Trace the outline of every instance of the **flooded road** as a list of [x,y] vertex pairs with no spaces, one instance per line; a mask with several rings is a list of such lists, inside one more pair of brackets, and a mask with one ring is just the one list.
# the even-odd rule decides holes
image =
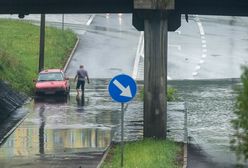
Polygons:
[[[109,80],[92,80],[91,84],[86,86],[85,97],[76,97],[76,91],[72,89],[69,99],[60,99],[53,97],[41,99],[31,102],[23,107],[28,113],[24,120],[20,125],[8,138],[3,144],[0,149],[0,162],[1,168],[23,167],[27,168],[40,167],[44,168],[53,167],[96,167],[100,160],[104,152],[113,138],[116,142],[120,140],[120,133],[121,105],[112,101],[108,93],[107,87]],[[125,106],[125,140],[134,140],[141,139],[143,135],[143,104],[139,96],[132,102]],[[184,105],[175,106],[173,103],[169,106],[170,110],[169,120],[170,122],[169,127],[172,133],[170,137],[183,142],[183,129],[184,123],[179,124],[184,116]]]
[[[185,101],[186,103],[188,115],[188,125],[189,143],[193,145],[189,145],[189,167],[192,168],[196,167],[199,168],[204,168],[210,165],[215,168],[234,168],[238,162],[236,158],[235,152],[231,151],[230,146],[231,148],[230,142],[235,132],[232,126],[231,122],[235,117],[234,112],[234,108],[236,93],[234,88],[239,84],[239,81],[234,79],[224,79],[222,80],[209,80],[187,81],[170,81],[172,86],[178,89],[178,92],[180,99]],[[247,168],[248,167],[248,163],[246,163]]]
[[90,167],[96,167],[104,151],[110,143],[113,134],[112,129],[118,122],[117,116],[119,111],[117,104],[111,102],[108,98],[104,81],[98,81],[102,84],[93,83],[96,87],[87,89],[84,103],[81,98],[76,98],[76,93],[72,91],[69,99],[59,100],[53,97],[37,101],[33,101],[22,108],[29,111],[28,115],[21,125],[16,129],[1,147],[0,152],[0,162],[1,168],[14,167],[71,167],[75,166]]
[[[120,141],[120,119],[121,117],[120,104],[112,101],[109,96],[107,88],[109,79],[99,80],[92,80],[91,84],[86,86],[86,90],[84,99],[76,96],[76,92],[72,89],[69,99],[47,98],[32,102],[22,107],[29,112],[24,121],[6,141],[0,148],[0,163],[2,168],[17,167],[66,167],[70,166],[93,167],[98,164],[103,153],[110,143],[112,139],[115,141]],[[176,88],[178,91],[179,102],[168,103],[168,138],[178,141],[184,141],[184,120],[186,109],[188,114],[188,129],[190,143],[200,148],[193,151],[200,151],[197,159],[202,159],[202,163],[206,162],[211,163],[213,167],[220,168],[224,167],[231,168],[236,166],[236,160],[235,153],[230,150],[230,141],[234,132],[231,125],[230,121],[235,117],[233,113],[233,107],[236,95],[233,89],[239,82],[235,80],[204,80],[198,81],[191,80],[187,81],[170,81],[169,85]],[[125,106],[125,140],[134,140],[141,139],[143,135],[143,104],[138,93],[136,98],[130,103]],[[194,159],[190,159],[189,164],[195,164]],[[139,89],[143,85],[139,83]]]

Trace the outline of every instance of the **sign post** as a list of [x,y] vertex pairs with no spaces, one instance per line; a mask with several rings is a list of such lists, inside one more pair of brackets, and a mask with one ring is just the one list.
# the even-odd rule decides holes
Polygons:
[[121,117],[121,167],[123,167],[123,163],[124,151],[124,103],[121,103],[121,108],[122,112]]
[[127,75],[123,74],[122,74],[114,77],[110,82],[108,87],[109,93],[113,100],[114,100],[121,103],[121,144],[121,167],[123,167],[124,148],[124,103],[131,101],[135,96],[136,94],[137,88],[136,83],[134,80],[134,79]]

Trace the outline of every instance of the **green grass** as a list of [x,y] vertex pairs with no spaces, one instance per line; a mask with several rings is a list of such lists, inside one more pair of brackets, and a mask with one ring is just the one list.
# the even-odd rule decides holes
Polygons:
[[[33,85],[32,79],[36,78],[38,73],[39,51],[39,27],[23,21],[18,21],[2,19],[0,21],[0,80],[4,80],[10,83],[12,87],[20,91],[28,93],[32,93]],[[74,45],[76,41],[76,36],[73,32],[68,30],[64,31],[54,28],[50,28],[46,27],[45,48],[45,68],[62,68]]]
[[[166,140],[161,140],[147,139],[141,141],[126,143],[124,149],[124,168],[176,168],[183,167],[180,165],[182,165],[176,158],[181,155],[181,146],[173,142]],[[121,155],[121,150],[119,144],[111,149],[103,165],[103,168],[119,168],[120,166]]]

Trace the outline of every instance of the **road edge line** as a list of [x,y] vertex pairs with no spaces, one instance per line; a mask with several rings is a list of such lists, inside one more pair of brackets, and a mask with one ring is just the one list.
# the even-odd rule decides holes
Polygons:
[[107,148],[107,149],[104,154],[101,160],[97,166],[97,168],[101,168],[109,152],[111,147],[112,147],[112,144],[110,144]]
[[142,44],[143,38],[143,34],[145,33],[141,32],[140,35],[139,41],[136,53],[136,57],[135,58],[133,72],[132,77],[136,80],[137,79],[138,71],[138,66],[140,59],[141,54],[140,51]]
[[64,69],[64,72],[66,72],[69,64],[70,63],[73,56],[74,55],[77,48],[80,40],[78,36],[77,37],[77,41],[73,49],[70,54],[69,58],[68,58],[66,63],[63,69]]

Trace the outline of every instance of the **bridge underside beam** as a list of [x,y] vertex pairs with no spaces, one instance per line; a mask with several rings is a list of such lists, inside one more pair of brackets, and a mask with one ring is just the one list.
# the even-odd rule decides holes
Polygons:
[[248,16],[248,1],[246,0],[176,0],[175,3],[175,10],[180,13],[183,14],[191,14],[210,15],[215,15],[234,16]]
[[64,13],[132,13],[133,9],[133,0],[1,0],[0,3],[0,14],[38,14],[45,13],[49,14]]
[[[138,30],[140,31],[144,31],[144,22],[145,18],[150,16],[152,12],[148,10],[135,10],[133,13],[132,22],[133,26]],[[169,13],[167,10],[167,17],[168,27],[168,31],[174,31],[178,29],[181,25],[181,14],[174,11],[170,11]]]

